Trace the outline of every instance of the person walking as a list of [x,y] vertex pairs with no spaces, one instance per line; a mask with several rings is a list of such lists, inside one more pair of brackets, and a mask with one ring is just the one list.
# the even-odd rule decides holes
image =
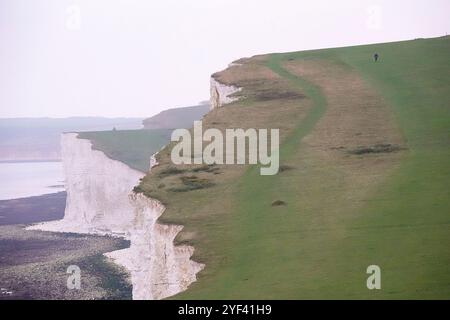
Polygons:
[[379,58],[379,54],[377,53],[375,53],[373,57],[375,62],[377,62]]

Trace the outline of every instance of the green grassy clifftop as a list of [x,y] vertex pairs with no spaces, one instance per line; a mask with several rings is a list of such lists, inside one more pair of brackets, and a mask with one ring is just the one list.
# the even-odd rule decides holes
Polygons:
[[[279,128],[282,142],[280,152],[281,172],[275,176],[260,176],[257,166],[174,166],[170,160],[171,144],[158,155],[159,166],[144,178],[138,190],[165,203],[168,208],[160,219],[164,222],[180,224],[186,226],[175,240],[195,245],[194,260],[207,264],[196,283],[175,298],[290,298],[345,298],[353,299],[450,298],[449,252],[450,234],[450,150],[449,146],[450,118],[450,38],[440,38],[322,50],[265,55],[243,60],[215,76],[220,82],[242,87],[241,100],[210,112],[203,120],[203,128]],[[382,290],[368,290],[366,286],[366,268],[371,264],[380,265],[382,273]],[[379,52],[380,60],[376,63],[371,59],[374,52]],[[195,179],[196,188],[189,188]]]

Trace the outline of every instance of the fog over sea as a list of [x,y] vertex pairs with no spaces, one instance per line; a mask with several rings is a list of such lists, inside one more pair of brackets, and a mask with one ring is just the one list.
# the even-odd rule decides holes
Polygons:
[[61,162],[0,162],[0,200],[15,199],[36,196],[64,191],[64,176],[62,164]]

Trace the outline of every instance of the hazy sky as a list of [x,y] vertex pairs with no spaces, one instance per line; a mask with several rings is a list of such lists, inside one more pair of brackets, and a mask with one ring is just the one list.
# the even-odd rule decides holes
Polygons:
[[35,116],[63,117],[71,116],[150,116],[169,107],[188,106],[209,98],[209,76],[237,58],[261,53],[290,51],[427,37],[441,36],[450,31],[450,0],[382,0],[376,1],[354,0],[350,1],[250,0],[0,0],[0,117]]

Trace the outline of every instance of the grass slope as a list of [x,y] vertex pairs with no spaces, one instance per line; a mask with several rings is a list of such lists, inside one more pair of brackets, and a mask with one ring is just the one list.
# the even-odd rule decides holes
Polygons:
[[199,105],[195,106],[176,108],[168,109],[163,111],[152,117],[143,120],[143,124],[145,129],[170,129],[187,128],[191,128],[194,121],[199,120],[209,111],[210,107],[209,105]]
[[[161,221],[182,224],[186,227],[176,240],[193,244],[196,250],[194,259],[207,264],[196,283],[174,298],[319,298],[368,299],[431,298],[449,299],[450,295],[450,255],[448,249],[450,241],[450,150],[449,145],[450,113],[450,38],[442,38],[263,56],[250,59],[241,68],[223,75],[221,81],[243,86],[246,99],[206,115],[204,123],[212,125],[281,127],[282,141],[279,158],[286,170],[275,176],[260,176],[256,166],[240,168],[219,167],[216,176],[206,172],[200,177],[214,182],[214,187],[176,194],[164,188],[164,183],[174,183],[180,173],[168,178],[159,172],[171,165],[168,159],[170,147],[160,154],[161,167],[145,178],[139,188],[145,193],[164,201],[167,207]],[[395,131],[398,127],[407,150],[392,154],[349,156],[347,151],[365,141],[373,143],[398,141]],[[372,264],[380,265],[382,272],[382,290],[367,290],[366,285],[366,267]],[[357,126],[361,132],[339,126],[339,121]],[[376,64],[371,59],[373,52],[378,52],[382,59]],[[359,115],[354,119],[344,112],[345,107]],[[389,123],[389,114],[394,114],[395,123],[382,127],[384,123]],[[274,200],[284,201],[285,205],[271,206]],[[281,89],[288,94],[274,98]],[[259,79],[248,79],[250,74],[258,74]],[[351,83],[338,81],[342,78],[356,81]],[[385,103],[389,113],[381,112]],[[193,168],[183,168],[191,175]]]
[[[380,293],[383,297],[420,298],[450,298],[450,255],[448,249],[450,242],[450,72],[450,37],[436,39],[420,40],[378,46],[342,49],[334,51],[340,59],[353,66],[375,86],[392,105],[397,119],[405,135],[410,152],[400,168],[380,189],[375,198],[383,201],[375,201],[365,208],[365,218],[355,222],[355,226],[365,231],[361,238],[371,251],[371,259],[378,261],[386,270],[384,278],[387,288]],[[363,57],[372,50],[377,50],[383,58],[380,64],[375,65],[366,63]],[[351,249],[351,244],[347,242],[345,248]]]
[[180,128],[190,128],[195,120],[199,120],[209,109],[209,105],[201,105],[199,106],[185,107],[166,110],[152,117],[143,120],[145,130],[123,130],[101,131],[80,132],[78,137],[82,139],[87,139],[91,140],[93,144],[93,148],[104,152],[109,158],[123,162],[132,168],[136,169],[143,172],[147,172],[149,168],[149,160],[152,155],[169,143],[172,130]]
[[[337,223],[327,226],[323,221],[317,226],[291,209],[283,219],[264,216],[264,199],[271,198],[284,185],[275,178],[265,182],[253,172],[245,177],[242,196],[241,214],[246,217],[245,224],[240,221],[241,233],[258,238],[258,244],[249,248],[238,246],[236,251],[242,251],[236,263],[235,278],[247,278],[246,282],[239,282],[228,290],[230,296],[238,292],[241,297],[280,298],[450,298],[450,256],[448,252],[450,241],[450,199],[449,195],[450,177],[450,145],[449,141],[450,117],[449,109],[450,95],[450,40],[445,38],[310,52],[284,55],[284,59],[329,59],[336,63],[345,63],[355,68],[390,102],[406,139],[409,151],[400,168],[385,182],[361,210],[357,218],[346,220],[344,226]],[[383,280],[383,291],[369,291],[365,286],[365,270],[369,264],[377,264],[382,268]],[[294,235],[283,232],[288,224],[300,222],[309,224]],[[279,74],[298,82],[271,59],[269,66]],[[283,195],[288,203],[302,198],[289,191]],[[376,50],[384,59],[375,65],[369,58]],[[334,238],[333,228],[341,228],[345,236]],[[319,177],[324,186],[330,180],[316,172],[312,173]],[[326,198],[326,191],[322,190],[311,197]],[[272,238],[268,233],[274,234],[274,228],[280,231]],[[315,93],[310,91],[309,96],[316,97]],[[306,130],[309,124],[300,124]],[[299,82],[305,91],[307,86]]]
[[121,130],[109,131],[87,132],[82,132],[78,134],[78,138],[91,140],[94,149],[104,152],[109,158],[123,162],[132,168],[144,172],[148,172],[150,161],[150,157],[169,142],[171,130],[161,129],[155,129],[151,130]]

